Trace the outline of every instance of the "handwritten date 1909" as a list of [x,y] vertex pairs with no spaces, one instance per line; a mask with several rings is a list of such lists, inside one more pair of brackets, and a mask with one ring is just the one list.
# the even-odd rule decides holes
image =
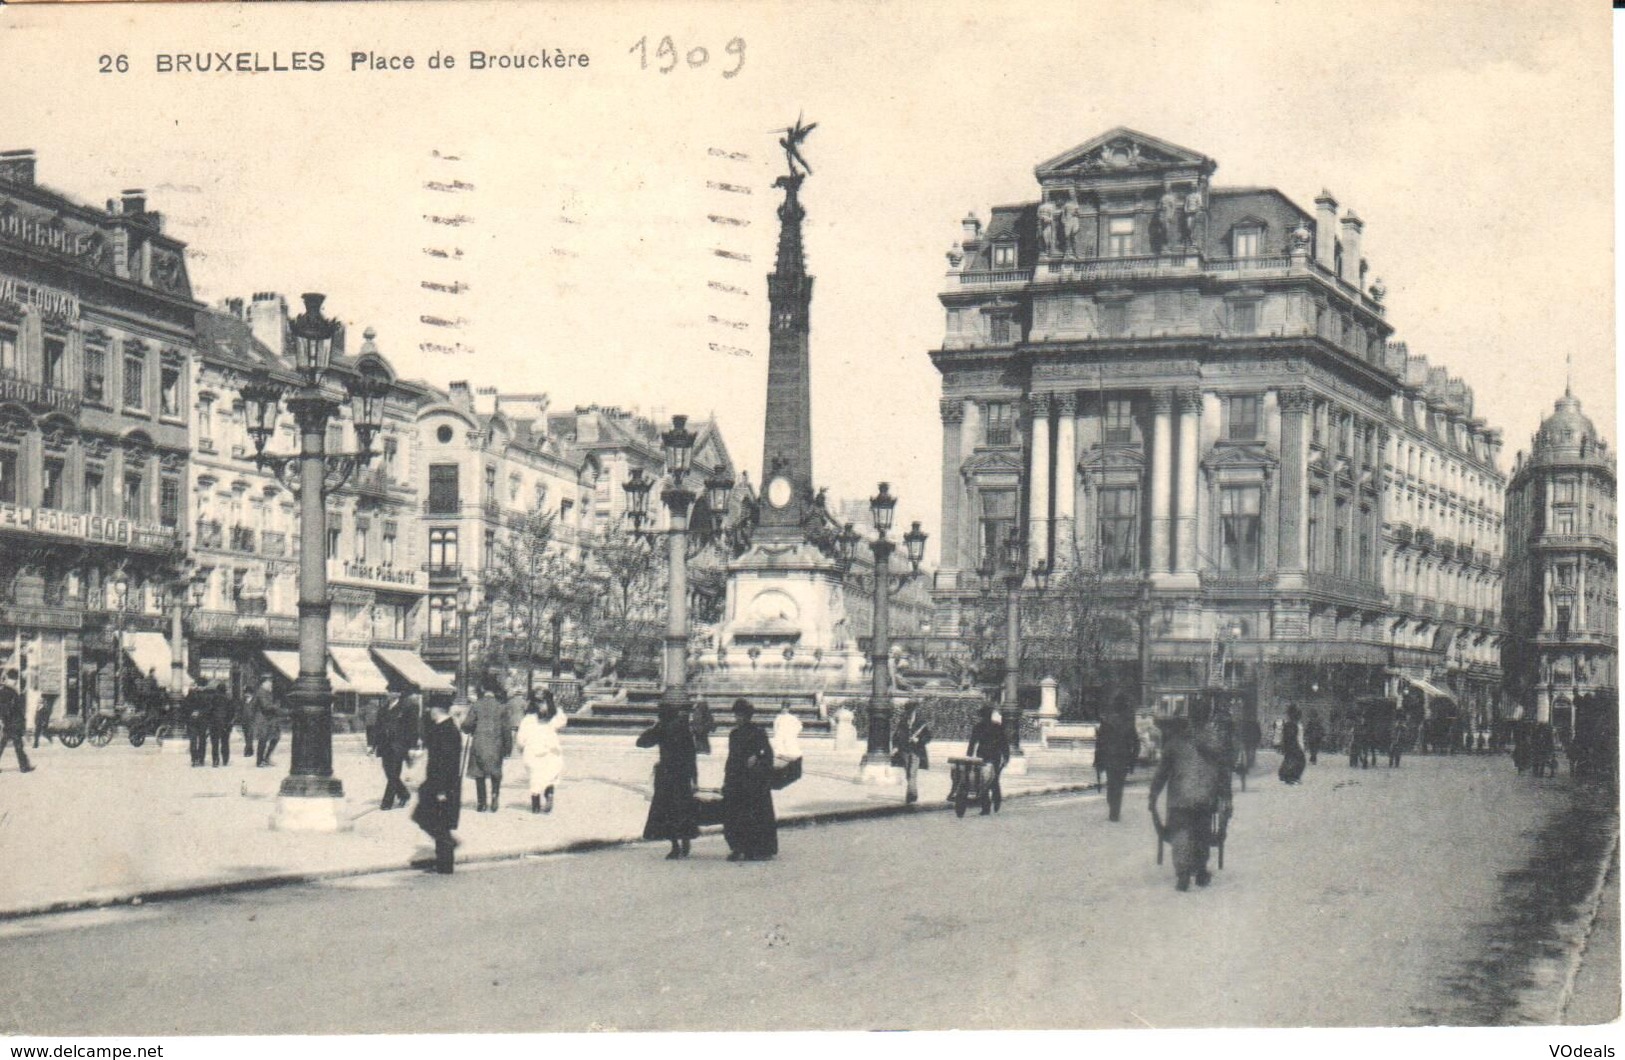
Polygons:
[[[640,69],[654,69],[663,74],[669,74],[683,61],[691,69],[699,69],[707,65],[711,58],[709,49],[702,45],[698,45],[681,54],[670,35],[661,38],[651,56],[647,36],[639,38],[629,49],[629,54],[635,54],[639,57]],[[732,68],[721,70],[724,79],[731,79],[741,72],[745,62],[746,42],[739,36],[728,41],[724,49],[725,53],[736,58]]]

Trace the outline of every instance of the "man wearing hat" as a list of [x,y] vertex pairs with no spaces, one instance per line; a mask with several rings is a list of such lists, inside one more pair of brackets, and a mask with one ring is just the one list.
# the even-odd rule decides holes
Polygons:
[[1169,716],[1155,719],[1163,734],[1161,758],[1151,784],[1149,804],[1155,824],[1157,797],[1167,788],[1167,820],[1159,826],[1160,835],[1172,845],[1177,890],[1186,891],[1193,877],[1199,886],[1206,886],[1212,879],[1207,867],[1214,812],[1222,807],[1228,815],[1230,769],[1225,741],[1208,728],[1209,708],[1206,701],[1199,696],[1191,704],[1189,717]]
[[775,762],[774,750],[764,730],[753,723],[754,708],[748,700],[741,698],[734,702],[735,725],[729,735],[729,749],[724,771],[723,797],[724,811],[724,836],[730,849],[729,861],[768,860],[777,854],[776,818],[772,801],[772,781]]
[[23,773],[31,772],[34,768],[30,763],[24,749],[23,734],[25,723],[25,706],[19,687],[19,671],[15,668],[8,668],[0,685],[0,756],[3,756],[5,745],[13,745]]
[[462,743],[457,724],[451,717],[448,703],[438,698],[432,701],[424,737],[427,754],[426,777],[419,790],[419,802],[413,813],[413,821],[434,839],[436,864],[427,871],[450,875],[454,870],[454,852],[457,842],[452,835],[460,821],[461,781],[460,762]]
[[1109,822],[1119,821],[1126,778],[1133,769],[1139,754],[1140,742],[1133,718],[1132,704],[1128,698],[1120,694],[1102,718],[1096,733],[1095,762],[1098,777],[1104,775]]

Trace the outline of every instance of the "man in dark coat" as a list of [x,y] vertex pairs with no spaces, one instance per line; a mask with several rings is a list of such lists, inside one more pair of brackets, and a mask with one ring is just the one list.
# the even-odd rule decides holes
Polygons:
[[691,715],[691,732],[696,754],[711,754],[710,736],[716,726],[713,714],[705,700],[700,699],[695,702]]
[[229,765],[231,756],[231,732],[238,712],[237,706],[223,679],[218,679],[210,683],[209,694],[210,709],[208,721],[208,731],[211,765],[217,767]]
[[34,723],[33,746],[38,749],[42,735],[50,742],[55,743],[50,734],[50,723],[53,711],[54,701],[53,697],[42,697],[40,704],[36,709]]
[[1106,780],[1106,791],[1109,821],[1119,821],[1123,794],[1127,776],[1133,770],[1139,755],[1140,743],[1129,702],[1120,698],[1102,718],[1096,734],[1095,763],[1097,775],[1104,773]]
[[1304,743],[1310,764],[1316,764],[1318,759],[1318,752],[1325,743],[1326,735],[1326,730],[1318,711],[1314,708],[1310,708],[1303,729]]
[[1193,877],[1199,886],[1206,886],[1211,878],[1207,865],[1213,834],[1212,823],[1215,812],[1228,813],[1230,765],[1227,743],[1208,728],[1207,704],[1198,697],[1191,705],[1189,718],[1175,716],[1156,719],[1163,732],[1161,758],[1151,784],[1149,803],[1155,823],[1157,798],[1167,788],[1167,820],[1160,826],[1160,833],[1172,846],[1177,890],[1186,891]]
[[436,699],[430,710],[430,722],[426,727],[424,741],[427,752],[426,778],[419,790],[419,801],[412,818],[433,839],[435,846],[435,865],[427,871],[450,875],[454,870],[454,852],[457,842],[452,835],[460,820],[461,782],[460,762],[462,742],[457,726],[444,702]]
[[402,769],[411,747],[414,734],[412,722],[408,717],[404,696],[396,696],[380,711],[375,723],[376,750],[381,762],[386,785],[379,808],[384,811],[406,805],[410,798],[410,792],[401,779]]
[[183,697],[182,712],[187,728],[192,768],[204,766],[208,731],[211,719],[213,703],[207,681],[200,681]]
[[[467,774],[476,780],[477,812],[498,812],[500,808],[500,792],[503,773],[503,761],[513,748],[513,731],[510,725],[510,711],[504,701],[504,693],[498,678],[487,678],[485,693],[470,708],[462,723],[462,731],[471,737],[471,750]],[[489,803],[487,797],[487,782],[490,786]]]
[[981,815],[987,815],[998,810],[1002,803],[1001,775],[1010,758],[1009,742],[1000,716],[991,704],[981,706],[979,719],[972,729],[967,743],[966,756],[982,759],[984,765],[981,798]]
[[24,699],[19,689],[19,672],[14,667],[5,671],[4,681],[0,683],[0,757],[8,743],[13,747],[23,773],[31,772],[34,768],[30,763],[23,746],[23,732],[26,724]]
[[281,731],[281,713],[275,697],[273,679],[268,674],[262,680],[253,697],[254,732],[256,740],[256,767],[270,767],[272,755],[280,739]]
[[772,779],[775,756],[766,732],[752,722],[754,707],[742,697],[734,702],[735,727],[730,731],[728,756],[725,763],[723,792],[724,812],[724,837],[730,849],[729,861],[768,860],[778,853],[776,818],[772,801]]

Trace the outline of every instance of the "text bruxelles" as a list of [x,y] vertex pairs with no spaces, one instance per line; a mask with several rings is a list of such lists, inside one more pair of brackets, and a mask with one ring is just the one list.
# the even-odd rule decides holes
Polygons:
[[[435,51],[423,64],[410,54],[393,54],[369,51],[351,51],[349,69],[353,72],[378,72],[409,71],[421,66],[432,70],[545,69],[587,68],[590,57],[585,53],[567,53],[559,49],[532,51],[492,52],[471,49],[464,57]],[[206,52],[158,53],[154,56],[157,73],[251,73],[320,72],[327,68],[327,58],[322,51],[258,52]]]

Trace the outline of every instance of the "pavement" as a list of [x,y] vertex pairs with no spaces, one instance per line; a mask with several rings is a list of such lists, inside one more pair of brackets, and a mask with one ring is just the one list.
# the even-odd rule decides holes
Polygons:
[[[184,740],[132,749],[122,736],[106,747],[47,745],[29,751],[37,770],[23,775],[8,754],[0,771],[0,920],[43,913],[388,871],[430,861],[433,849],[404,809],[378,810],[384,784],[379,761],[368,755],[361,735],[335,736],[334,768],[343,785],[354,830],[331,835],[271,831],[269,822],[291,749],[284,738],[271,769],[234,755],[229,766],[192,768]],[[565,764],[553,814],[531,814],[523,762],[510,758],[499,813],[474,813],[474,783],[465,781],[458,861],[464,864],[641,841],[656,752],[635,748],[632,736],[569,733],[563,734]],[[920,775],[921,804],[905,809],[902,788],[865,786],[856,782],[862,750],[836,752],[831,741],[803,739],[804,777],[774,797],[781,822],[792,825],[946,808],[949,772],[944,761]],[[1029,775],[1004,779],[1007,797],[1093,788],[1095,775],[1087,752],[1028,749]],[[713,738],[714,754],[699,757],[700,786],[720,788],[725,744]],[[414,795],[425,765],[422,755],[404,776]],[[931,749],[943,756],[953,749],[939,743]]]

